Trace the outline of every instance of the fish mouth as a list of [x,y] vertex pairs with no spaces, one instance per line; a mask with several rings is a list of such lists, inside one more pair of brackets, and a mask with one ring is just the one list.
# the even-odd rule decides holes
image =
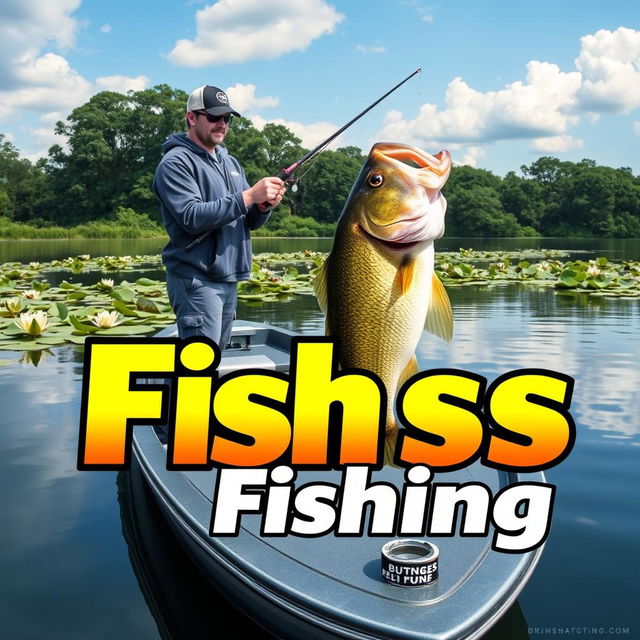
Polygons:
[[[428,193],[440,190],[447,180],[451,169],[451,157],[448,151],[443,150],[436,154],[432,155],[416,147],[399,143],[383,143],[375,143],[372,152],[373,156],[379,160],[383,160],[390,163],[398,170],[414,179],[418,184],[426,189]],[[410,162],[418,166],[413,166]]]
[[418,222],[423,216],[425,212],[421,212],[419,215],[415,215],[412,217],[408,217],[400,218],[390,223],[379,225],[381,224],[376,224],[377,227],[382,228],[387,228],[404,223],[409,223]]
[[407,251],[423,243],[425,240],[416,240],[407,242],[386,240],[374,235],[365,229],[362,225],[358,224],[358,229],[368,238],[394,251]]
[[446,210],[446,200],[440,190],[447,180],[451,169],[451,156],[445,149],[434,156],[413,146],[400,143],[381,142],[373,145],[368,166],[374,169],[379,166],[385,175],[390,177],[391,188],[396,190],[399,194],[379,210],[363,208],[359,217],[360,226],[368,238],[372,238],[391,250],[406,250],[418,246],[424,241],[437,239],[442,236],[444,229],[444,217]]

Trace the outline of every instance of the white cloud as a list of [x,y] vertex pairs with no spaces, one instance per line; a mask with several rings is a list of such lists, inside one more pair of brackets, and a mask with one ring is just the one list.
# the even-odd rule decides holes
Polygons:
[[303,51],[317,38],[334,31],[335,26],[345,18],[323,0],[220,0],[196,12],[196,36],[194,40],[180,39],[168,55],[170,61],[179,66],[198,67],[242,62],[252,59],[273,59],[294,50]]
[[65,136],[56,135],[51,127],[41,127],[32,129],[31,132],[35,142],[42,145],[48,149],[48,147],[54,144],[64,144],[66,140]]
[[53,111],[43,114],[39,119],[41,124],[35,127],[27,126],[21,126],[20,131],[28,135],[32,144],[31,149],[27,152],[23,153],[23,156],[32,162],[47,156],[49,148],[54,144],[58,144],[65,148],[67,141],[67,137],[63,135],[57,135],[54,130],[55,123],[60,120],[64,120],[66,114],[59,111]]
[[24,109],[30,109],[38,112],[47,112],[53,110],[67,111],[87,100],[92,92],[91,84],[69,65],[66,59],[56,54],[50,53],[38,57],[32,52],[28,52],[17,61],[15,76],[21,80],[21,88],[0,92],[0,101],[5,109],[0,109],[0,119],[5,119]]
[[107,24],[104,24],[100,29],[101,32],[106,34],[110,33],[112,29],[111,25]]
[[44,46],[53,45],[63,49],[73,45],[79,26],[77,21],[71,15],[79,6],[81,0],[62,0],[45,4],[37,0],[4,0],[0,13],[0,116],[2,120],[11,118],[24,109],[31,109],[37,112],[56,110],[69,110],[88,98],[91,92],[91,84],[72,68],[64,57],[55,53],[39,54]]
[[94,83],[83,77],[59,51],[72,47],[82,24],[72,16],[82,0],[60,0],[44,3],[40,0],[4,0],[0,7],[0,121],[11,121],[28,138],[23,152],[26,158],[36,159],[45,155],[49,146],[54,143],[64,143],[64,138],[53,134],[54,123],[65,118],[71,110],[87,101],[93,94],[104,88],[121,91],[144,88],[150,81],[143,76],[132,78],[117,76],[100,78]]
[[434,18],[431,12],[433,10],[429,7],[427,7],[417,0],[404,0],[401,4],[408,6],[414,10],[420,17],[420,20],[427,23],[433,23]]
[[[452,160],[455,165],[468,165],[474,167],[476,166],[478,159],[485,155],[485,152],[483,148],[479,146],[471,146],[466,149],[466,153],[462,152],[452,154]],[[462,156],[460,160],[460,156]]]
[[621,113],[627,113],[640,105],[640,31],[621,27],[613,32],[603,29],[581,38],[581,52],[575,61],[576,67],[583,73],[583,84],[579,93],[582,108],[591,111]]
[[372,46],[368,46],[360,44],[358,44],[356,48],[357,51],[364,54],[368,54],[375,53],[380,54],[386,52],[386,48],[382,45],[378,44]]
[[49,148],[55,144],[59,144],[60,146],[64,147],[67,141],[66,136],[56,135],[52,126],[33,128],[27,130],[36,149],[37,150],[24,154],[24,157],[34,163],[39,159],[47,156]]
[[125,94],[129,91],[141,91],[148,87],[150,79],[144,75],[140,75],[136,77],[129,77],[121,75],[110,76],[100,77],[96,79],[96,85],[99,90],[107,90]]
[[58,111],[54,111],[43,114],[40,119],[43,124],[55,124],[58,120],[63,120],[66,114],[62,112]]
[[562,135],[558,136],[555,136],[539,138],[535,139],[530,146],[533,151],[551,153],[562,153],[574,149],[578,149],[583,147],[583,140],[574,138],[569,135]]
[[[252,84],[238,84],[228,87],[226,91],[230,99],[230,104],[243,115],[249,118],[254,126],[259,130],[263,129],[266,124],[276,124],[285,126],[300,139],[303,146],[310,149],[314,147],[335,132],[340,127],[330,122],[319,122],[308,124],[292,121],[288,121],[280,118],[274,119],[267,119],[257,113],[257,109],[279,106],[279,98],[271,96],[256,97],[256,86]],[[335,148],[340,145],[340,136],[327,148]]]
[[[334,124],[329,122],[319,122],[306,125],[295,121],[286,121],[282,119],[273,119],[267,120],[259,116],[253,116],[251,119],[253,125],[260,130],[268,123],[284,125],[302,141],[302,146],[311,149],[335,132],[339,127]],[[335,140],[326,148],[337,148],[340,144],[341,135]]]
[[0,10],[0,62],[3,74],[9,71],[16,54],[23,53],[29,49],[39,49],[44,43],[52,42],[62,49],[70,48],[75,40],[78,28],[78,22],[70,16],[80,5],[81,0],[56,0],[56,2],[43,2],[39,0],[3,0]]
[[399,112],[395,111],[388,114],[380,137],[412,139],[422,144],[425,140],[437,140],[449,142],[484,142],[501,139],[536,137],[564,133],[570,124],[575,124],[577,118],[571,112],[575,104],[575,94],[580,84],[580,73],[564,73],[554,64],[532,61],[527,66],[527,82],[516,81],[499,91],[479,92],[469,87],[462,78],[454,78],[448,85],[445,98],[447,107],[442,111],[430,103],[422,105],[418,114],[413,120],[405,120]]
[[226,89],[226,93],[228,94],[232,107],[243,115],[249,113],[253,113],[255,109],[263,107],[274,107],[279,104],[279,100],[271,96],[267,96],[258,98],[255,94],[256,88],[254,84],[242,84],[238,83]]
[[582,117],[594,125],[604,112],[626,113],[640,106],[640,31],[620,27],[615,31],[602,30],[582,38],[579,56],[575,60],[576,70],[566,72],[550,62],[530,61],[527,65],[526,79],[513,82],[499,90],[483,92],[473,89],[460,77],[455,78],[447,85],[444,109],[430,103],[423,104],[414,117],[406,117],[400,111],[391,111],[386,114],[382,129],[377,134],[378,139],[400,139],[423,146],[452,145],[458,143],[480,145],[500,140],[532,139],[532,150],[558,153],[582,147],[583,141],[569,135],[569,129],[577,125]]

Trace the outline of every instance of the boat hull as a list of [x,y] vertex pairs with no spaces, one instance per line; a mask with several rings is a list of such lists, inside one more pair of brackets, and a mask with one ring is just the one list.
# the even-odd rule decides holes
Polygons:
[[[440,548],[440,576],[437,583],[426,587],[402,588],[385,582],[380,575],[380,549],[392,536],[339,537],[331,534],[314,538],[287,536],[274,538],[260,535],[262,518],[257,514],[243,514],[239,535],[231,537],[210,537],[209,533],[217,471],[166,471],[166,450],[153,428],[136,426],[133,438],[134,457],[167,521],[187,552],[191,555],[208,579],[259,624],[281,638],[346,638],[363,640],[369,638],[439,640],[480,637],[488,631],[513,603],[531,574],[543,548],[521,554],[505,554],[491,550],[491,536],[455,536],[429,538]],[[519,474],[502,472],[477,464],[448,474],[436,474],[433,483],[482,482],[495,494],[512,483],[524,481],[545,481],[542,474]],[[297,485],[318,481],[341,484],[339,471],[305,471],[298,474]],[[372,481],[382,481],[401,487],[404,481],[404,470],[385,466],[373,474]]]

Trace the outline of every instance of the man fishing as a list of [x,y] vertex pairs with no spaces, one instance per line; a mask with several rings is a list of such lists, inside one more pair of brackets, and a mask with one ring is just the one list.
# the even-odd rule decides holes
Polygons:
[[163,144],[163,156],[154,175],[153,188],[161,203],[161,212],[170,240],[161,253],[167,272],[167,287],[170,303],[176,315],[179,338],[203,336],[213,339],[223,350],[228,343],[237,303],[237,283],[249,278],[252,258],[250,230],[258,228],[267,221],[272,209],[280,203],[285,191],[285,183],[278,177],[265,177],[250,187],[240,163],[228,153],[223,143],[233,116],[241,116],[230,107],[227,94],[217,87],[206,85],[194,90],[188,97],[186,119],[188,133],[172,134]]

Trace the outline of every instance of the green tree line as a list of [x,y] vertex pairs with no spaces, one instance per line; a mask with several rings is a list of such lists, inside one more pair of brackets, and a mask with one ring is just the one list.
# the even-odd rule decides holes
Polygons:
[[[47,157],[33,163],[23,157],[7,137],[0,133],[0,235],[16,237],[21,229],[40,230],[39,235],[57,235],[70,228],[82,229],[83,236],[161,234],[162,230],[159,204],[150,186],[161,152],[161,144],[169,134],[185,130],[184,107],[188,94],[164,84],[159,86],[125,95],[109,91],[100,92],[55,125],[55,132],[66,137],[67,145],[50,147]],[[600,166],[590,159],[570,163],[553,157],[543,157],[502,177],[485,170],[464,166],[454,167],[443,191],[448,201],[447,230],[448,236],[569,236],[640,237],[640,178],[629,169]],[[330,236],[366,155],[354,146],[325,151],[299,171],[301,179],[296,192],[289,188],[285,200],[260,233],[264,235]],[[291,164],[307,151],[288,127],[269,123],[258,131],[248,119],[234,118],[225,144],[244,167],[250,184]]]

